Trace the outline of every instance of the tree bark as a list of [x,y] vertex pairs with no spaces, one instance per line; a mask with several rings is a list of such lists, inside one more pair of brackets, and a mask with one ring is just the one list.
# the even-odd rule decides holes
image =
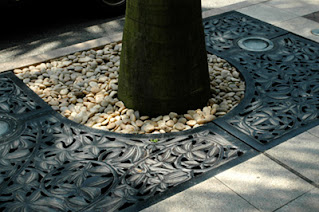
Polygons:
[[126,7],[126,15],[124,28],[119,81],[118,97],[125,103],[126,107],[138,110],[142,114],[150,115],[167,114],[171,112],[183,113],[190,109],[197,109],[205,105],[209,98],[210,91],[207,58],[201,12],[201,0],[128,0]]

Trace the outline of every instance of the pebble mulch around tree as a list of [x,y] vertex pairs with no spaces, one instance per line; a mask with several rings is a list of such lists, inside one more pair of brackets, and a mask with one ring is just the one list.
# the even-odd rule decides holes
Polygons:
[[211,82],[211,97],[205,107],[197,110],[188,110],[186,114],[178,114],[172,111],[171,113],[156,117],[141,116],[139,112],[125,107],[124,103],[117,98],[118,80],[118,76],[120,63],[121,43],[111,43],[100,49],[79,52],[36,65],[14,70],[15,74],[36,93],[55,110],[64,116],[73,121],[90,127],[114,132],[134,134],[157,133],[177,132],[197,127],[212,121],[218,117],[223,116],[236,106],[244,96],[245,84],[241,78],[239,72],[226,61],[214,55],[208,54],[209,74]]

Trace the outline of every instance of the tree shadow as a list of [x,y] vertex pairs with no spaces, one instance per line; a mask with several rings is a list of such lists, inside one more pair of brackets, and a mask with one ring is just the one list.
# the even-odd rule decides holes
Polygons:
[[0,18],[4,20],[2,26],[3,32],[0,36],[0,62],[8,62],[17,59],[32,56],[46,52],[50,50],[56,49],[82,42],[102,37],[114,31],[122,31],[124,20],[120,20],[124,15],[125,11],[115,11],[111,9],[105,9],[99,8],[95,2],[90,2],[82,0],[78,1],[73,0],[65,1],[59,0],[50,5],[44,4],[37,0],[29,4],[17,5],[6,7],[7,12],[0,14]]

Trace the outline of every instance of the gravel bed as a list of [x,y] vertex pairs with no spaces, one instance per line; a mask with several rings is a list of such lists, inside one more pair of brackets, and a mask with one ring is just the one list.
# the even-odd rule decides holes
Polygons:
[[239,72],[226,61],[214,55],[208,54],[209,73],[211,88],[211,97],[205,107],[197,110],[188,110],[186,114],[178,114],[174,112],[156,117],[141,116],[139,112],[125,107],[124,103],[117,98],[118,80],[118,75],[120,63],[121,43],[111,43],[100,49],[95,49],[79,52],[36,65],[14,70],[15,74],[36,93],[55,110],[72,121],[94,128],[120,133],[139,134],[176,132],[186,130],[200,126],[226,114],[238,104],[244,96],[245,84],[241,78]]

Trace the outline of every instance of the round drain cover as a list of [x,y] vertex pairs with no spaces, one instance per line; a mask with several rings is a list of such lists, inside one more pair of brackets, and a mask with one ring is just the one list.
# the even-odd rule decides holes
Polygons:
[[0,144],[6,143],[10,142],[11,138],[12,138],[18,135],[24,128],[24,124],[23,122],[19,122],[18,119],[15,118],[5,114],[0,114]]
[[273,48],[274,46],[273,42],[268,39],[261,37],[245,37],[247,38],[243,38],[238,41],[238,44],[240,48],[250,51],[254,51],[258,52],[263,51],[267,51]]
[[0,136],[4,135],[8,132],[9,128],[9,123],[8,123],[4,121],[1,121],[0,119]]
[[319,29],[315,29],[311,30],[311,33],[317,36],[319,36]]

